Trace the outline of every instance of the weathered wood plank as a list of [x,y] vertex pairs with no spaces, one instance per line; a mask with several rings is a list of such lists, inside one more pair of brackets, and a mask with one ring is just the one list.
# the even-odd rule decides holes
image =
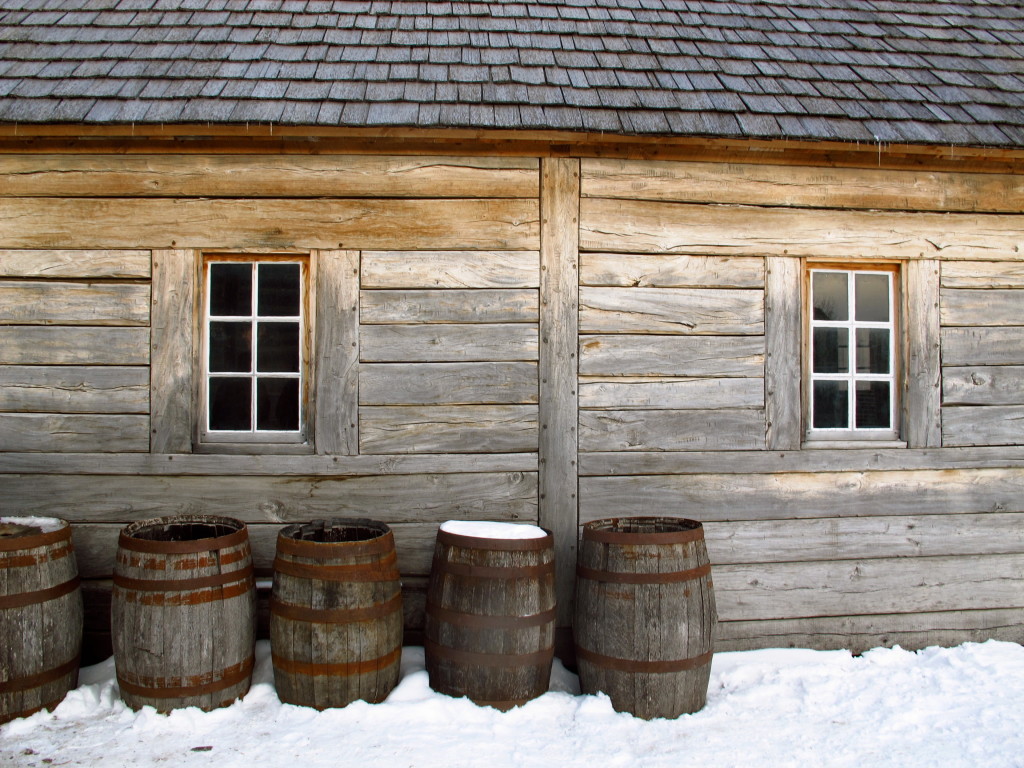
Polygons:
[[37,154],[0,156],[0,189],[5,196],[93,197],[97,196],[288,197],[536,197],[538,193],[538,161],[534,158],[496,157],[406,157],[362,155],[218,155],[184,154],[162,155]]
[[286,200],[278,199],[8,198],[0,211],[0,242],[11,248],[201,248],[213,245],[234,249],[346,248],[361,249],[458,249],[536,250],[538,246],[538,201],[525,199],[462,199],[446,201],[419,199],[354,199]]
[[363,362],[445,362],[530,361],[538,359],[538,329],[534,324],[496,324],[363,325],[360,329],[360,357]]
[[761,450],[765,448],[765,416],[763,410],[725,409],[721,410],[644,410],[602,411],[582,410],[579,416],[580,452],[609,451]]
[[1024,405],[1005,405],[1003,406],[966,406],[944,407],[942,411],[942,433],[944,446],[1024,445]]
[[941,443],[941,380],[939,299],[940,295],[939,279],[940,263],[937,259],[923,259],[907,263],[904,276],[907,336],[906,389],[902,405],[903,436],[909,446],[917,448],[939,447]]
[[[0,451],[67,452],[136,452],[149,450],[149,417],[140,415],[48,414],[21,414],[7,413],[0,415]],[[47,496],[46,501],[52,505],[54,499]]]
[[149,324],[149,309],[150,289],[148,285],[129,283],[90,283],[27,281],[0,281],[0,325],[83,325],[106,326],[143,326]]
[[602,335],[582,335],[579,340],[579,371],[581,375],[621,375],[713,377],[720,376],[758,377],[763,375],[765,360],[765,340],[761,337],[724,337],[633,335]]
[[650,377],[640,377],[631,379],[601,380],[581,379],[579,388],[580,408],[679,410],[735,408],[762,408],[765,403],[763,379],[757,378],[712,378],[669,380]]
[[660,254],[587,253],[581,255],[580,274],[581,285],[603,287],[673,287],[764,288],[764,259],[757,257],[719,257]]
[[360,295],[360,321],[365,324],[405,323],[410,324],[435,323],[449,324],[472,323],[536,323],[538,318],[538,291],[526,289],[492,289],[458,290],[438,290],[362,291]]
[[40,366],[0,366],[0,411],[47,413],[99,413],[143,414],[149,412],[149,370],[143,367]]
[[541,281],[539,383],[540,390],[539,485],[539,524],[554,534],[556,568],[557,626],[567,628],[572,624],[578,523],[577,464],[578,420],[577,354],[580,325],[579,268],[580,165],[577,159],[546,159],[541,164],[542,229],[541,234]]
[[979,261],[951,261],[942,263],[941,276],[941,284],[943,288],[982,289],[1017,289],[1024,288],[1024,262],[1020,261],[1013,262],[1001,261],[997,262]]
[[313,437],[317,454],[358,454],[358,398],[360,338],[358,322],[359,310],[359,293],[358,286],[359,254],[354,251],[318,251],[313,259],[315,287],[313,294],[315,325],[314,383],[311,399],[314,411]]
[[942,400],[945,405],[1024,405],[1024,366],[986,366],[984,367],[944,367],[942,373]]
[[810,167],[761,164],[647,161],[586,158],[583,162],[583,195],[589,197],[626,198],[686,202],[707,202],[779,206],[944,211],[1018,212],[1024,209],[1024,183],[1019,176],[1008,174],[972,174],[929,171],[900,171],[863,168]]
[[[1020,510],[1020,485],[1024,480],[1024,471],[1017,469],[819,472],[776,474],[734,474],[650,475],[580,478],[581,522],[604,517],[649,514],[652,509],[664,514],[698,510],[702,521],[789,519],[825,517],[902,515],[975,513],[990,510]],[[739,454],[738,462],[757,454]]]
[[980,214],[888,213],[862,211],[804,210],[584,198],[581,202],[581,249],[630,253],[681,253],[699,255],[786,255],[812,258],[835,257],[850,259],[908,258],[978,259],[980,254],[991,260],[1016,260],[1024,246],[1024,217]]
[[539,284],[539,254],[534,251],[368,251],[361,253],[361,286],[365,289],[494,288],[537,288]]
[[359,393],[360,405],[526,404],[538,402],[537,364],[528,362],[492,363],[362,364],[360,368]]
[[1024,327],[1020,326],[1012,327],[962,327],[942,328],[941,333],[942,364],[951,366],[1024,365]]
[[1021,324],[1024,301],[1024,290],[1010,289],[977,290],[972,289],[945,289],[941,291],[940,318],[942,326],[1011,326]]
[[786,257],[770,256],[766,261],[765,312],[765,338],[766,358],[764,367],[766,420],[766,446],[774,450],[797,450],[800,446],[803,432],[801,388],[803,321],[801,264],[799,260]]
[[21,365],[149,365],[150,330],[144,327],[9,326],[0,326],[0,364]]
[[0,277],[60,278],[148,278],[150,274],[150,252],[143,250],[17,250],[0,249]]
[[195,379],[197,334],[195,313],[197,254],[188,250],[155,250],[153,254],[153,272],[151,322],[151,450],[160,453],[191,453],[195,418]]
[[300,522],[319,517],[369,517],[390,522],[439,523],[449,519],[536,520],[537,473],[501,473],[311,477],[277,477],[273,476],[221,477],[64,475],[47,477],[44,482],[34,475],[7,475],[0,477],[6,515],[41,515],[52,512],[55,498],[75,521],[125,521],[179,513],[225,515],[255,523]]
[[764,334],[764,292],[759,290],[660,288],[605,288],[583,287],[580,291],[580,330],[585,333],[634,333],[728,335]]
[[441,453],[510,453],[536,451],[538,444],[538,424],[537,405],[475,406],[433,406],[364,407],[359,410],[360,428],[360,452],[364,454]]

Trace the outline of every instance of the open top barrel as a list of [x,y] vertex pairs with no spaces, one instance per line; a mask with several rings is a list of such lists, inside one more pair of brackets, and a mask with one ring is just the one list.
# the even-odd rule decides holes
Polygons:
[[628,712],[643,718],[672,718],[701,709],[705,703],[713,650],[713,637],[717,619],[709,562],[701,522],[672,517],[636,517],[593,521],[584,526],[578,556],[574,629],[578,669],[583,693],[606,692],[616,710]]
[[547,692],[553,655],[555,613],[554,554],[552,533],[533,526],[499,523],[448,522],[443,525],[437,535],[427,597],[425,633],[425,657],[431,688],[447,695],[468,697],[476,703],[507,710]]
[[83,622],[83,609],[70,526],[66,521],[54,518],[0,518],[0,723],[29,715],[44,708],[52,710],[77,683]]
[[278,534],[270,624],[273,668],[278,696],[283,702],[317,708],[342,707],[358,699],[374,702],[383,701],[399,680],[403,626],[401,588],[393,535],[387,524],[367,519],[331,519],[287,526]]
[[163,712],[182,707],[195,706],[207,710],[226,705],[248,692],[254,661],[255,626],[254,622],[255,588],[248,532],[244,522],[226,517],[186,515],[145,520],[128,525],[120,534],[114,572],[112,602],[112,637],[117,678],[123,700],[134,709],[149,705]]

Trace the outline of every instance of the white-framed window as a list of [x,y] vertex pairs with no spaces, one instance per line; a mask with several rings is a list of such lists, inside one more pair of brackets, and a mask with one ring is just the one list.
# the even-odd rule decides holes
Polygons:
[[199,424],[200,443],[304,443],[308,440],[309,358],[308,327],[309,287],[309,260],[302,255],[234,255],[206,254],[202,261],[202,367]]
[[897,265],[884,264],[852,267],[822,264],[807,266],[807,321],[805,327],[805,436],[809,440],[898,440],[900,346],[899,341],[899,270]]

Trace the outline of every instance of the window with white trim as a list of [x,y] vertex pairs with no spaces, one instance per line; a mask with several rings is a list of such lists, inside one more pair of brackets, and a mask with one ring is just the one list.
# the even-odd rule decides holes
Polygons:
[[859,440],[893,440],[898,438],[899,349],[898,338],[898,268],[890,265],[851,268],[822,265],[808,268],[807,364],[805,368],[806,435],[808,439]]
[[203,260],[203,327],[200,441],[208,443],[304,443],[307,439],[308,366],[308,259],[301,256],[207,255]]

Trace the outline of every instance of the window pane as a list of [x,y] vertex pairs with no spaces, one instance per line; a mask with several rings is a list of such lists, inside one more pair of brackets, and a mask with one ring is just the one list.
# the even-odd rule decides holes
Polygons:
[[856,386],[856,428],[890,428],[890,383],[885,381],[869,381],[867,382],[858,382]]
[[257,371],[262,372],[299,372],[299,324],[286,322],[260,322],[257,328]]
[[843,373],[849,370],[848,330],[844,328],[826,328],[818,327],[813,330],[813,373]]
[[259,266],[258,281],[258,315],[263,316],[298,316],[300,304],[300,265],[295,263],[281,263],[277,264],[263,264]]
[[846,321],[849,316],[849,305],[847,275],[843,273],[823,272],[813,272],[812,277],[813,315],[814,320]]
[[259,378],[257,382],[257,430],[294,431],[299,430],[299,381],[293,378]]
[[214,430],[243,430],[247,431],[251,429],[251,380],[247,378],[223,377],[211,377],[209,381],[209,429]]
[[845,381],[819,381],[813,383],[813,427],[817,429],[843,429],[848,428],[848,385]]
[[876,274],[858,274],[855,280],[855,319],[860,322],[889,322],[889,276]]
[[247,322],[210,322],[209,356],[209,368],[211,372],[249,372],[251,368],[251,324]]
[[869,329],[859,328],[857,332],[857,373],[889,374],[890,370],[889,329]]
[[252,268],[251,264],[220,263],[210,265],[210,311],[212,316],[250,316],[252,312]]

